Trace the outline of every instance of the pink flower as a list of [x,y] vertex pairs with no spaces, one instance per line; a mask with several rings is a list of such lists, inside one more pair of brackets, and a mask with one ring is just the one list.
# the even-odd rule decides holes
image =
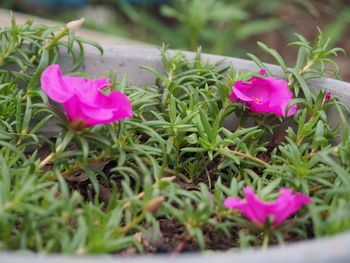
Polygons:
[[[247,102],[250,107],[250,112],[267,113],[272,113],[278,115],[285,116],[286,106],[292,101],[293,95],[291,91],[289,90],[287,82],[283,80],[279,80],[272,77],[266,77],[260,78],[254,77],[245,82],[241,81],[237,81],[232,88],[232,92],[230,93],[230,97],[234,102],[239,100]],[[297,108],[296,104],[289,109],[287,116],[293,115]],[[259,75],[265,75],[265,70],[260,70]]]
[[106,78],[92,80],[83,78],[62,76],[59,65],[52,65],[45,69],[41,76],[41,86],[45,93],[53,100],[63,104],[65,110],[70,122],[83,122],[87,126],[93,126],[99,124],[106,124],[114,122],[124,118],[132,117],[132,108],[131,103],[127,97],[122,93],[118,91],[114,91],[107,95],[103,94],[101,90],[108,87],[113,84],[107,83],[111,80]]
[[289,189],[282,188],[279,190],[280,194],[278,198],[275,202],[265,202],[258,198],[254,193],[252,187],[244,187],[244,192],[246,197],[246,201],[242,201],[242,199],[238,198],[228,197],[224,202],[224,206],[228,208],[236,209],[241,210],[244,215],[252,221],[256,223],[261,226],[263,225],[268,217],[271,216],[273,217],[272,225],[277,225],[286,220],[288,216],[299,210],[303,204],[308,204],[312,202],[309,196],[299,193],[293,194],[293,190]]
[[326,92],[325,97],[323,101],[322,105],[326,104],[330,99],[332,96],[333,95],[329,92]]

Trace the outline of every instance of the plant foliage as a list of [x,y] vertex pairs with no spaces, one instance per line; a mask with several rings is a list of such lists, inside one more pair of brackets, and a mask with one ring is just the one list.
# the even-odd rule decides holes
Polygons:
[[[171,222],[181,229],[184,238],[199,249],[218,249],[213,244],[224,239],[233,247],[261,246],[262,242],[259,228],[236,212],[223,208],[223,201],[228,196],[242,196],[242,188],[250,184],[264,200],[276,199],[278,188],[285,187],[310,195],[315,201],[286,222],[273,229],[272,242],[279,243],[311,238],[342,232],[350,228],[350,159],[348,115],[350,110],[334,96],[325,104],[326,91],[315,92],[309,88],[307,79],[320,77],[329,72],[327,64],[338,49],[330,49],[321,34],[314,46],[298,34],[299,57],[296,67],[290,69],[279,54],[262,43],[260,47],[274,57],[285,73],[291,88],[298,97],[290,104],[298,104],[296,115],[283,119],[269,114],[252,115],[245,105],[230,100],[228,95],[235,81],[248,79],[256,73],[238,72],[220,62],[210,64],[202,60],[200,48],[194,60],[189,60],[180,52],[169,52],[165,46],[160,50],[165,74],[146,68],[157,75],[157,83],[143,88],[132,86],[125,79],[117,83],[114,73],[109,74],[115,84],[110,88],[123,91],[133,103],[134,117],[117,123],[97,126],[72,134],[68,131],[66,117],[58,107],[52,106],[40,87],[39,79],[43,69],[59,60],[61,52],[66,52],[72,56],[73,67],[67,71],[75,74],[84,57],[84,42],[102,49],[98,44],[76,37],[73,30],[65,28],[52,28],[41,25],[34,25],[29,21],[23,25],[18,25],[13,17],[11,28],[0,28],[0,248],[8,250],[24,250],[81,254],[86,253],[113,253],[133,247],[140,251],[156,251],[161,242],[170,243],[170,250],[178,246],[166,237],[164,222]],[[60,127],[56,135],[50,138],[44,137],[43,129],[52,124],[50,120],[58,120]],[[338,111],[338,120],[329,120],[326,113],[331,109]],[[51,152],[52,162],[44,166],[39,164]],[[236,119],[237,126],[229,128],[223,124],[233,119],[233,115]],[[57,145],[64,145],[64,151],[57,151]],[[257,57],[250,55],[260,65],[264,65]]]

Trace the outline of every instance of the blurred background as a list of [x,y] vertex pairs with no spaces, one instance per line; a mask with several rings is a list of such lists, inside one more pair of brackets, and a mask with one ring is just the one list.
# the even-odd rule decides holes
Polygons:
[[[141,45],[152,44],[158,46],[163,43],[169,44],[172,49],[195,50],[200,46],[204,52],[245,58],[245,52],[254,53],[267,62],[272,62],[269,57],[262,53],[256,46],[256,41],[262,41],[282,54],[291,65],[295,61],[296,51],[293,47],[286,47],[287,43],[296,40],[294,33],[299,33],[312,40],[318,33],[317,26],[321,29],[326,36],[331,37],[330,45],[342,47],[350,55],[350,0],[344,0],[0,0],[0,8],[12,10],[66,23],[68,21],[83,17],[87,18],[84,26],[97,34],[111,35],[130,40],[121,43],[126,44],[131,43]],[[341,68],[341,74],[344,80],[350,81],[350,67],[349,60],[345,55],[336,59]],[[110,44],[103,37],[99,37],[100,44]],[[0,16],[0,25],[4,17],[3,12]]]

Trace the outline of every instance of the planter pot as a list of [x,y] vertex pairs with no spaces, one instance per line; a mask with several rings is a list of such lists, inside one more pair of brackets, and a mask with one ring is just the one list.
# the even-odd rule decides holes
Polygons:
[[147,256],[126,257],[108,256],[79,256],[49,255],[41,255],[13,253],[0,253],[0,261],[5,263],[45,263],[49,262],[54,263],[142,263],[210,263],[282,263],[350,263],[350,232],[330,237],[317,240],[300,242],[301,243],[287,245],[283,247],[273,247],[265,250],[257,249],[237,252],[213,253],[208,254],[202,253],[203,254],[196,253],[173,256],[169,255],[163,255],[159,256],[155,255]]
[[[144,263],[173,262],[177,263],[218,262],[224,263],[228,262],[261,263],[294,262],[302,263],[313,262],[346,263],[350,262],[350,232],[346,232],[338,235],[281,246],[272,247],[265,250],[260,249],[246,250],[241,250],[236,252],[212,253],[198,253],[179,255],[175,257],[168,255],[159,256],[155,255],[149,256],[141,256],[128,258],[109,255],[105,256],[86,256],[78,257],[74,256],[25,254],[17,252],[9,253],[4,252],[0,253],[0,258],[1,262],[43,262],[72,263],[89,262],[87,263],[102,262]],[[142,87],[151,84],[155,84],[155,76],[151,73],[138,67],[143,66],[147,66],[152,67],[159,71],[162,71],[162,65],[159,51],[155,49],[128,47],[119,47],[105,47],[105,54],[101,57],[97,49],[86,47],[85,60],[78,71],[86,72],[92,76],[100,77],[110,69],[117,71],[120,77],[126,74],[128,80],[134,85]],[[334,95],[338,96],[343,103],[350,105],[350,84],[348,83],[331,79],[323,78],[309,81],[310,87],[316,90],[325,89]],[[211,63],[224,59],[224,64],[232,64],[235,69],[245,71],[252,71],[260,69],[253,62],[248,60],[203,54],[202,59]],[[275,76],[283,78],[283,73],[278,66],[266,64]],[[43,133],[49,135],[58,131],[53,122],[51,125],[47,125]],[[69,58],[63,55],[60,63],[63,69],[69,67],[71,62]],[[183,52],[189,59],[194,58],[195,54],[190,52]],[[336,113],[330,112],[331,115]]]

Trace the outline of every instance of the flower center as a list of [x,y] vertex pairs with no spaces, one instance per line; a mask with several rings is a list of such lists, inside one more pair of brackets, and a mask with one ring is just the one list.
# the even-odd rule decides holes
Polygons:
[[256,97],[253,96],[251,97],[255,102],[260,103],[260,99]]

